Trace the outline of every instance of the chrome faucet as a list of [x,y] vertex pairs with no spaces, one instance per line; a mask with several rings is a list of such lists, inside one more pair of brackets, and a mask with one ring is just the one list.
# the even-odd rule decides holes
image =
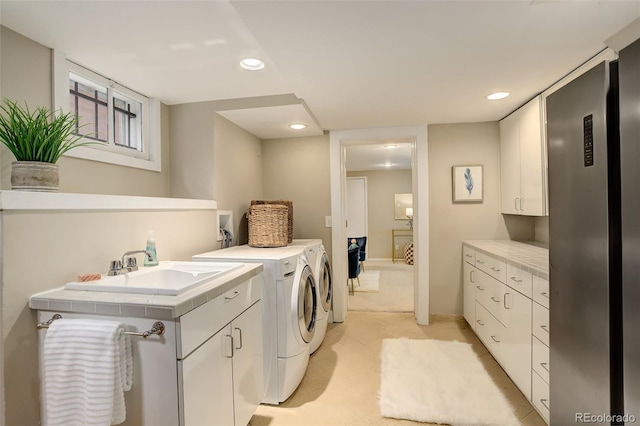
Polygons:
[[150,261],[152,258],[152,254],[145,250],[135,250],[133,251],[128,251],[124,253],[121,260],[113,260],[110,262],[110,266],[108,274],[110,276],[120,275],[128,272],[132,272],[138,270],[136,258],[132,255],[139,253],[144,253]]

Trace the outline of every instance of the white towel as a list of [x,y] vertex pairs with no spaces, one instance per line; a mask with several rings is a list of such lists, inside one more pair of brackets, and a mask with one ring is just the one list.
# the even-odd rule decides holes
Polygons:
[[132,368],[133,364],[130,337],[124,334],[126,326],[118,322],[112,321],[81,319],[60,319],[52,322],[45,336],[43,353],[46,411],[45,426],[100,425],[116,425],[124,422],[126,415],[124,392],[130,390],[132,385]]

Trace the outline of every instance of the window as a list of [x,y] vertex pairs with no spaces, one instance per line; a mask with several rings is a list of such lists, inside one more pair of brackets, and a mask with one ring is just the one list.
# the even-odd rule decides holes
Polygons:
[[150,99],[99,74],[73,62],[58,53],[54,53],[55,108],[70,112],[78,117],[77,134],[96,143],[69,151],[66,155],[155,171],[160,171],[160,105],[158,101]]

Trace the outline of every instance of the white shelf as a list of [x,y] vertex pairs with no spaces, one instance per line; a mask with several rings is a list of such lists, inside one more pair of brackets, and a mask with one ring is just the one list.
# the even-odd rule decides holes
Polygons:
[[64,210],[68,211],[85,210],[99,211],[136,210],[148,211],[153,210],[217,210],[217,202],[212,200],[133,196],[65,193],[30,192],[23,191],[0,191],[0,211],[59,211]]

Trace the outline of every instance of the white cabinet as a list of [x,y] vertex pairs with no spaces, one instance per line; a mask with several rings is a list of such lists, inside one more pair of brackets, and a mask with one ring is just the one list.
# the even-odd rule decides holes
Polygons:
[[248,424],[257,406],[261,402],[263,389],[262,368],[255,369],[262,366],[261,308],[261,303],[257,302],[210,338],[192,353],[177,363],[182,377],[184,426],[207,425],[244,425]]
[[476,268],[467,262],[463,262],[463,309],[464,317],[471,327],[471,328],[475,330],[476,319],[475,310],[476,299],[475,298],[475,284],[474,277],[477,273]]
[[[148,331],[155,321],[161,321],[166,328],[162,336],[151,335],[148,339],[131,336],[134,365],[134,377],[132,389],[125,394],[127,417],[122,426],[194,426],[207,425],[242,426],[247,425],[264,395],[262,320],[262,280],[255,278],[240,281],[225,292],[179,317],[172,319],[144,317],[104,315],[63,311],[38,310],[38,322],[46,322],[57,312],[67,319],[82,318],[117,320],[127,325],[131,331]],[[46,331],[41,331],[39,336],[41,349]],[[142,316],[154,309],[142,307]]]
[[534,216],[547,216],[546,199],[546,152],[544,138],[543,113],[541,96],[538,96],[504,119],[500,121],[501,182],[501,213]]
[[534,300],[548,303],[548,281],[541,278],[524,269],[486,252],[474,249],[470,246],[463,245],[463,284],[464,316],[488,350],[526,397],[536,408],[544,418],[548,420],[548,411],[543,411],[548,404],[549,357],[548,344],[549,331],[548,324],[548,308]]

